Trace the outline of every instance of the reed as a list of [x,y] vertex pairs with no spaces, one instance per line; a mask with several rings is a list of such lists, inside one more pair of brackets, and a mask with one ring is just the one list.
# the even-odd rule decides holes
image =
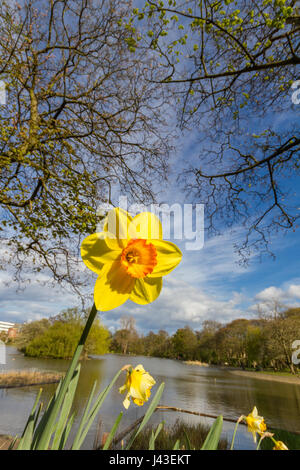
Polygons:
[[0,388],[7,388],[20,387],[24,386],[45,384],[52,383],[57,383],[61,379],[62,375],[61,373],[53,372],[46,372],[31,370],[26,370],[18,371],[14,370],[0,373]]

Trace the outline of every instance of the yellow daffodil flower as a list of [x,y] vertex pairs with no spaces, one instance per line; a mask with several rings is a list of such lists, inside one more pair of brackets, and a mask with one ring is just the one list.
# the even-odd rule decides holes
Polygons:
[[131,366],[127,366],[127,374],[125,384],[119,388],[119,392],[123,393],[127,392],[125,399],[123,402],[124,407],[128,409],[130,402],[130,396],[132,401],[139,406],[142,406],[149,399],[151,392],[151,387],[156,383],[149,373],[145,371],[142,365],[140,363],[134,370]]
[[155,300],[160,293],[162,286],[162,277],[172,271],[181,261],[182,255],[178,247],[174,244],[162,239],[162,227],[158,218],[153,213],[145,212],[139,214],[133,218],[124,210],[117,208],[110,211],[106,218],[102,232],[93,234],[84,239],[81,246],[81,255],[84,262],[87,267],[98,274],[94,291],[94,299],[97,310],[104,311],[110,310],[121,305],[129,299],[138,304],[145,305]]
[[275,443],[275,447],[274,445],[273,450],[288,450],[288,447],[281,441],[277,441],[273,439]]
[[266,430],[267,428],[263,417],[259,416],[258,417],[258,412],[256,407],[254,407],[252,411],[248,416],[244,416],[243,418],[244,418],[248,426],[248,431],[252,433],[255,444],[256,442],[256,434],[262,435]]

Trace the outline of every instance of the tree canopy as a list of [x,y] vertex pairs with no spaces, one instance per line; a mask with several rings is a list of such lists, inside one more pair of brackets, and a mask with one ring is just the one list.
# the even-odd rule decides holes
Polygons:
[[137,202],[154,201],[155,183],[167,176],[167,161],[173,144],[170,129],[175,124],[188,136],[193,148],[187,161],[173,166],[184,190],[197,201],[206,204],[207,227],[213,234],[226,227],[245,226],[245,239],[237,248],[245,261],[253,248],[268,252],[270,237],[275,230],[296,230],[299,213],[297,202],[297,184],[299,176],[299,108],[291,101],[292,87],[299,78],[300,50],[300,27],[298,2],[294,0],[192,0],[188,1],[160,0],[140,2],[137,8],[131,1],[109,0],[26,0],[20,5],[4,0],[0,7],[0,76],[7,86],[7,106],[0,105],[0,187],[2,264],[14,265],[18,275],[27,259],[33,271],[50,270],[56,280],[80,284],[77,262],[78,248],[82,235],[94,231],[98,222],[97,209],[102,202],[110,202],[114,185]]
[[124,194],[128,194],[137,202],[153,201],[153,182],[164,178],[169,150],[169,141],[164,117],[160,111],[164,105],[164,97],[155,84],[143,79],[155,65],[155,59],[144,53],[134,55],[128,50],[127,41],[130,33],[124,25],[131,2],[115,0],[25,0],[21,5],[3,0],[0,7],[0,77],[7,85],[7,106],[0,106],[0,181],[1,231],[2,247],[7,249],[8,262],[21,270],[24,260],[30,259],[32,270],[50,269],[57,280],[75,281],[73,265],[77,253],[80,235],[95,231],[97,220],[97,207],[103,202],[110,202],[112,187],[115,183]]
[[[72,357],[84,327],[86,318],[86,313],[81,311],[77,308],[70,308],[56,316],[49,319],[44,319],[22,325],[17,342],[18,346],[27,356],[36,357],[67,358]],[[110,332],[101,324],[99,319],[96,319],[93,325],[83,350],[83,357],[93,354],[100,355],[107,353],[109,349],[110,341]]]
[[299,77],[300,53],[300,22],[298,2],[293,0],[265,0],[261,1],[245,0],[193,0],[189,1],[165,0],[147,0],[141,7],[134,10],[128,26],[132,32],[131,48],[137,51],[150,48],[160,61],[155,80],[158,86],[167,88],[173,95],[179,124],[191,138],[194,145],[193,153],[199,154],[198,159],[190,158],[186,165],[186,171],[180,178],[187,192],[205,204],[209,229],[214,232],[225,226],[245,225],[246,229],[244,243],[239,247],[240,253],[246,259],[251,249],[268,250],[270,235],[277,230],[295,230],[299,212],[296,206],[295,194],[299,172],[299,114],[292,102],[292,86]]
[[[270,369],[274,371],[288,371],[292,373],[297,373],[300,366],[293,362],[293,353],[299,358],[299,348],[293,343],[300,338],[300,308],[289,308],[283,305],[279,306],[276,301],[270,303],[264,314],[252,319],[239,318],[224,324],[209,320],[204,321],[200,330],[195,331],[189,327],[180,328],[171,335],[164,331],[156,333],[151,331],[145,335],[141,335],[134,329],[134,335],[129,336],[130,330],[117,330],[112,337],[110,348],[112,352],[143,355],[184,360],[196,360],[202,363],[256,369]],[[126,341],[126,351],[120,347],[120,332],[124,335],[124,331],[127,331]]]

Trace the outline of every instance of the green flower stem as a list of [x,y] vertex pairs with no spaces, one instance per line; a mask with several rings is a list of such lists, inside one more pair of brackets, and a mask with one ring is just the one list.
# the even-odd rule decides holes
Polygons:
[[77,346],[68,370],[61,385],[59,392],[55,401],[48,419],[38,439],[36,447],[37,450],[46,450],[49,446],[51,438],[53,427],[66,393],[71,380],[81,355],[85,343],[95,318],[97,314],[97,309],[94,303],[86,323],[80,339]]
[[256,450],[259,450],[262,440],[264,436],[263,434],[262,434],[258,443]]
[[234,443],[237,430],[240,420],[240,418],[239,418],[236,423],[233,434],[231,445],[230,450],[233,450]]

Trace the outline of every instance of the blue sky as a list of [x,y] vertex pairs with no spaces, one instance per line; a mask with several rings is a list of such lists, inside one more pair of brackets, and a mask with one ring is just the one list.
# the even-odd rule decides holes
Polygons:
[[[245,234],[243,227],[237,225],[232,232],[226,228],[220,228],[221,235],[205,239],[204,248],[198,251],[186,251],[184,242],[178,243],[183,253],[183,260],[176,270],[164,279],[164,286],[160,297],[152,304],[141,307],[129,301],[124,305],[112,311],[101,315],[104,324],[112,330],[119,327],[119,320],[122,315],[129,314],[135,317],[138,330],[144,333],[150,330],[157,331],[162,328],[172,333],[178,328],[188,325],[195,329],[200,329],[203,320],[212,319],[223,322],[227,322],[240,317],[252,318],[256,316],[258,303],[263,308],[268,308],[274,300],[293,306],[300,305],[300,274],[299,270],[300,248],[300,231],[298,227],[294,232],[273,234],[270,247],[275,256],[275,260],[265,255],[261,260],[258,254],[252,254],[246,267],[240,266],[238,257],[233,248],[233,243],[242,241]],[[79,301],[72,292],[52,285],[50,277],[45,273],[35,276],[19,290],[7,265],[0,273],[0,320],[20,322],[34,320],[58,314],[62,309],[78,305]],[[188,202],[176,181],[177,174],[190,163],[195,163],[201,149],[197,143],[197,131],[187,133],[176,142],[178,152],[172,156],[171,163],[172,176],[169,184],[159,196],[159,200],[170,204]],[[298,125],[300,105],[291,105],[290,96],[286,96],[286,112],[270,110],[270,114],[259,120],[252,116],[247,130],[250,136],[253,131],[258,132],[267,126],[283,130]],[[284,181],[285,188],[293,188],[292,201],[300,206],[299,197],[300,177],[291,176]],[[92,293],[95,278],[91,278],[86,292]],[[83,275],[89,276],[86,270]]]

